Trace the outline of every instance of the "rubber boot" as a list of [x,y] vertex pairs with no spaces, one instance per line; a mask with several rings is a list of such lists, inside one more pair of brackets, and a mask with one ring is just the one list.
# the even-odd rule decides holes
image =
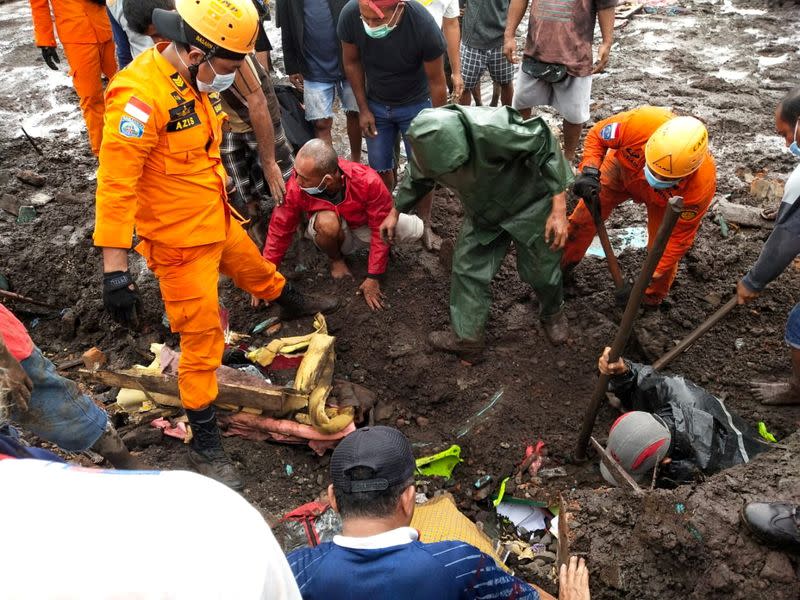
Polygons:
[[333,297],[317,298],[311,299],[306,297],[295,288],[291,282],[287,281],[280,295],[274,302],[281,307],[280,318],[283,320],[291,320],[303,317],[316,315],[318,313],[326,314],[334,311],[339,308],[340,303],[338,298]]
[[545,333],[552,344],[557,345],[563,344],[569,338],[569,329],[567,320],[563,310],[541,321],[544,329]]
[[131,454],[113,426],[109,421],[104,432],[91,448],[95,452],[102,456],[117,469],[124,470],[148,470],[148,466],[138,458]]
[[762,541],[769,545],[780,549],[797,553],[800,552],[800,511],[795,504],[776,502],[772,503],[760,502],[750,502],[742,508],[742,519],[750,531]]
[[472,364],[475,364],[482,361],[483,357],[484,344],[483,340],[471,341],[458,338],[456,334],[449,330],[433,331],[428,338],[429,342],[434,349],[455,354],[461,359]]
[[201,410],[185,410],[192,430],[192,441],[188,453],[188,458],[191,465],[197,472],[224,484],[237,491],[243,489],[244,485],[239,473],[222,447],[220,431],[216,419],[216,411],[212,404]]

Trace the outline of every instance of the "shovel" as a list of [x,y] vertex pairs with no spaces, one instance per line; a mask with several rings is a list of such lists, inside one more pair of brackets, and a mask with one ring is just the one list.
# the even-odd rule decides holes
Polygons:
[[624,279],[619,264],[615,255],[601,214],[600,207],[599,196],[595,193],[592,198],[584,200],[593,218],[596,230],[607,261],[607,265],[615,286],[615,301],[618,306],[625,306],[627,300],[632,288],[631,282]]

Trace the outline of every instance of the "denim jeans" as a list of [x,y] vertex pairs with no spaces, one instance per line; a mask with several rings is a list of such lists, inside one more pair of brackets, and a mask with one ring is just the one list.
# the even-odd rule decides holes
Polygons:
[[51,361],[44,357],[40,350],[35,347],[32,354],[20,363],[33,384],[28,410],[24,412],[14,408],[10,411],[12,420],[25,430],[68,451],[77,452],[85,450],[94,445],[103,433],[108,423],[108,415],[87,396],[82,394],[74,382],[59,375]]
[[398,135],[402,135],[406,151],[406,156],[411,156],[411,149],[405,135],[413,119],[424,109],[432,106],[429,98],[423,101],[399,106],[389,106],[368,100],[369,108],[374,117],[377,131],[377,137],[366,137],[369,166],[376,171],[381,172],[391,171],[395,166],[394,157],[394,145]]

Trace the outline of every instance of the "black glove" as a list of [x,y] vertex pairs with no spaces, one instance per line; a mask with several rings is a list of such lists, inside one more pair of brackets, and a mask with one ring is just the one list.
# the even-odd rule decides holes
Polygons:
[[55,47],[40,47],[43,59],[49,68],[53,70],[60,70],[56,63],[60,63],[60,59],[57,52]]
[[129,327],[137,327],[139,322],[139,314],[142,310],[142,305],[137,287],[128,271],[116,271],[103,274],[103,303],[105,308],[116,322]]
[[587,201],[594,200],[599,194],[601,186],[600,181],[600,173],[598,169],[593,167],[584,167],[582,173],[576,177],[573,187],[573,193],[577,196]]

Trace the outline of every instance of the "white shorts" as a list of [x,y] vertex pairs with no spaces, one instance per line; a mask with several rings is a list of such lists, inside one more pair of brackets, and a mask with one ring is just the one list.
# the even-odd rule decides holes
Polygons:
[[592,76],[579,77],[567,76],[563,81],[556,83],[549,83],[532,77],[519,68],[515,81],[515,88],[512,105],[517,110],[546,105],[554,107],[568,123],[577,124],[582,124],[590,119],[590,107]]
[[[349,255],[361,249],[365,249],[370,247],[372,236],[372,229],[368,226],[364,226],[351,230],[346,221],[340,218],[341,227],[344,234],[344,240],[340,248],[342,254]],[[422,236],[424,228],[424,223],[418,216],[400,213],[395,231],[395,243],[407,243],[419,240]],[[315,220],[318,213],[314,213],[310,219],[305,234],[306,238],[316,242]]]

